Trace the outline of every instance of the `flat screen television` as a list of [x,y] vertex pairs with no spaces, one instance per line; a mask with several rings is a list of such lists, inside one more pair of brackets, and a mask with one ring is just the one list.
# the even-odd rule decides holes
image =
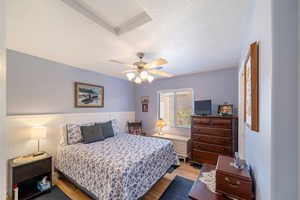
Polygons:
[[194,104],[194,113],[197,115],[211,115],[212,111],[211,112],[212,108],[211,100],[198,100],[200,101],[195,101]]

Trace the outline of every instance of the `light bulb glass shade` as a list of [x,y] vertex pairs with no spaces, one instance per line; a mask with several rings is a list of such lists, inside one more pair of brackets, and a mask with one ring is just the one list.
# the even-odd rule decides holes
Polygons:
[[142,83],[142,79],[141,78],[137,76],[135,79],[135,83],[140,84]]
[[135,74],[131,72],[127,73],[126,75],[129,81],[130,80],[131,81],[135,76]]
[[146,71],[142,71],[140,74],[140,76],[142,80],[146,80],[148,77],[148,72]]
[[147,80],[149,80],[147,81],[151,83],[154,79],[154,77],[150,75],[148,75]]
[[40,139],[46,138],[47,131],[45,127],[41,126],[34,126],[36,127],[32,127],[31,130],[31,139],[39,140]]
[[163,120],[161,119],[157,121],[156,124],[157,127],[162,128],[166,126],[166,122]]

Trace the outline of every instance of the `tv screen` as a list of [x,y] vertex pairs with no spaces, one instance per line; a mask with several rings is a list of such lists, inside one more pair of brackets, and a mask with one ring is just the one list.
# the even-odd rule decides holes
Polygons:
[[200,115],[211,115],[211,100],[199,100],[194,102],[194,106],[195,114]]

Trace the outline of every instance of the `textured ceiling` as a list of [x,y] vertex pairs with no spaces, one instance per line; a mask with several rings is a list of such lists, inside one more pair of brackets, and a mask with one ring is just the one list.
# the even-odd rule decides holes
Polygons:
[[136,61],[136,52],[141,51],[146,52],[145,61],[161,57],[170,61],[163,70],[179,75],[237,66],[245,33],[250,0],[141,0],[137,1],[131,0],[83,0],[100,13],[111,24],[118,25],[140,12],[145,11],[153,20],[118,37],[65,4],[60,0],[28,0],[24,1],[16,0],[7,0],[7,44],[8,48],[63,63],[123,78],[119,71],[126,69],[126,67],[111,63],[107,60],[116,59],[128,63]]

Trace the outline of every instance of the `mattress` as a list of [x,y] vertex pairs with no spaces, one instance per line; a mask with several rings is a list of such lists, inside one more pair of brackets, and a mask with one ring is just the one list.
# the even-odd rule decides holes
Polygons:
[[100,200],[134,200],[143,196],[167,171],[172,166],[179,166],[179,161],[172,142],[167,140],[133,135],[119,132],[116,136],[97,142],[89,144],[82,144],[82,143],[60,147],[57,156],[56,168],[74,181],[80,186],[96,197]]

